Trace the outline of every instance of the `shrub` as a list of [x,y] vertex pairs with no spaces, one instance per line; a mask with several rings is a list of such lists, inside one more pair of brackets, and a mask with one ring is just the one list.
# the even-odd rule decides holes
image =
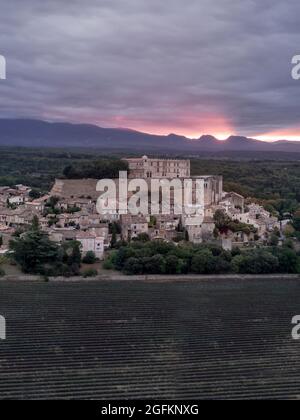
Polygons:
[[162,255],[158,254],[151,257],[147,257],[143,259],[144,267],[144,272],[147,274],[164,274],[166,266],[164,257]]
[[88,251],[85,256],[82,260],[83,263],[86,264],[94,264],[96,261],[96,256],[94,252],[92,251]]
[[299,258],[294,250],[287,247],[280,249],[276,249],[274,252],[278,259],[279,263],[279,271],[282,273],[297,273],[298,271]]
[[193,256],[191,267],[191,271],[196,274],[208,274],[212,272],[212,270],[214,262],[214,258],[212,252],[208,249],[203,249],[199,251],[198,251],[194,257]]
[[10,261],[9,255],[5,254],[7,255],[1,255],[0,258],[0,265],[9,263]]
[[180,261],[177,256],[173,255],[168,255],[166,258],[166,269],[165,267],[166,274],[180,274],[181,270],[180,263]]
[[213,273],[216,274],[220,274],[227,273],[230,271],[231,267],[231,265],[229,261],[219,256],[218,257],[214,257],[214,266]]
[[269,240],[269,244],[274,247],[278,246],[279,242],[279,240],[278,236],[274,233],[273,233],[270,238]]
[[135,238],[133,238],[133,241],[142,242],[149,242],[150,240],[150,238],[148,234],[146,233],[142,233],[140,234]]
[[126,262],[123,270],[125,274],[132,275],[142,274],[143,272],[143,265],[141,261],[139,259],[135,258],[131,257],[133,258],[129,258]]
[[256,251],[251,251],[239,256],[234,257],[232,261],[232,267],[235,272],[245,274],[263,274],[274,273],[278,272],[279,268],[279,262],[277,257],[273,255],[269,252],[262,250],[254,250]]
[[240,267],[241,267],[244,260],[244,259],[243,255],[239,254],[238,254],[236,255],[235,255],[231,262],[231,268],[234,273],[239,273],[240,271]]
[[185,240],[185,233],[183,232],[179,232],[174,238],[174,242],[177,243],[181,242]]
[[83,271],[82,276],[85,278],[96,277],[98,275],[98,271],[95,269],[90,269]]
[[102,269],[108,270],[112,270],[114,269],[114,265],[112,260],[111,258],[107,258],[103,263],[102,267],[104,268]]

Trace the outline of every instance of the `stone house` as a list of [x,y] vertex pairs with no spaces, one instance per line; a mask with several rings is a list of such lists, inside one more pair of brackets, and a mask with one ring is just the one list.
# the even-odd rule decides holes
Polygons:
[[142,216],[125,215],[121,215],[120,219],[121,223],[122,231],[122,236],[123,240],[129,240],[137,237],[141,234],[146,233],[147,235],[149,231],[149,227],[148,225],[149,221],[146,217]]
[[86,232],[81,231],[76,234],[76,240],[81,243],[83,257],[87,252],[91,251],[95,253],[96,257],[102,260],[104,256],[104,244],[105,238],[101,236],[97,236],[96,232],[90,230]]

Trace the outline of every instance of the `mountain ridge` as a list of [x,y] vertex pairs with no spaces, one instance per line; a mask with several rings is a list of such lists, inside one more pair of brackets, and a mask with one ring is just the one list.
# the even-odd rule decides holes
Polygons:
[[272,143],[242,136],[231,135],[225,140],[219,140],[215,137],[207,134],[196,139],[192,139],[172,133],[168,135],[158,135],[140,132],[126,128],[103,128],[93,124],[58,122],[52,122],[36,119],[4,119],[0,120],[0,146],[37,147],[55,148],[59,147],[63,148],[67,147],[98,148],[110,150],[121,149],[140,151],[157,151],[165,152],[169,151],[188,152],[211,152],[234,151],[295,152],[300,153],[300,142],[284,140],[279,140]]

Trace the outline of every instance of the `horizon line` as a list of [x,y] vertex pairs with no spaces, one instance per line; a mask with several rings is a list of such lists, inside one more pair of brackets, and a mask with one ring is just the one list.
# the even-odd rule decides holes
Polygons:
[[275,136],[266,134],[260,135],[249,136],[241,134],[229,133],[223,133],[209,134],[206,132],[199,134],[189,135],[180,133],[179,135],[176,131],[172,132],[154,132],[141,129],[141,130],[133,128],[116,126],[117,127],[103,125],[98,123],[74,121],[60,120],[54,120],[45,118],[43,119],[35,117],[0,117],[0,121],[3,120],[9,120],[30,121],[43,122],[51,124],[61,124],[80,125],[93,126],[97,127],[101,129],[125,131],[130,132],[143,134],[153,136],[161,136],[165,137],[174,136],[183,137],[189,140],[194,141],[200,140],[203,137],[211,137],[220,142],[228,141],[227,140],[232,137],[242,137],[251,140],[269,143],[272,143],[280,141],[293,142],[300,142],[300,135],[275,135]]

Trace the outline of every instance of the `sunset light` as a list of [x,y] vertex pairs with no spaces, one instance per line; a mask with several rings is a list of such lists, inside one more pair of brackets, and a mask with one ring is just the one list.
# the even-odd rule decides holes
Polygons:
[[[108,127],[123,128],[129,128],[133,130],[139,131],[156,135],[164,135],[175,134],[179,136],[184,136],[191,139],[197,139],[204,135],[211,135],[220,140],[225,140],[230,136],[235,134],[235,129],[233,125],[228,119],[221,115],[209,113],[205,112],[201,114],[194,114],[193,111],[189,112],[183,112],[179,113],[178,110],[170,117],[166,116],[165,120],[161,121],[156,118],[143,120],[137,117],[121,115],[114,116],[109,122],[105,121]],[[100,126],[104,126],[102,121],[97,120],[96,124]],[[88,121],[91,123],[96,123],[92,118]]]
[[296,141],[300,141],[300,129],[299,125],[294,127],[289,127],[291,128],[277,130],[257,136],[254,137],[258,139],[265,141],[274,141],[283,140]]

